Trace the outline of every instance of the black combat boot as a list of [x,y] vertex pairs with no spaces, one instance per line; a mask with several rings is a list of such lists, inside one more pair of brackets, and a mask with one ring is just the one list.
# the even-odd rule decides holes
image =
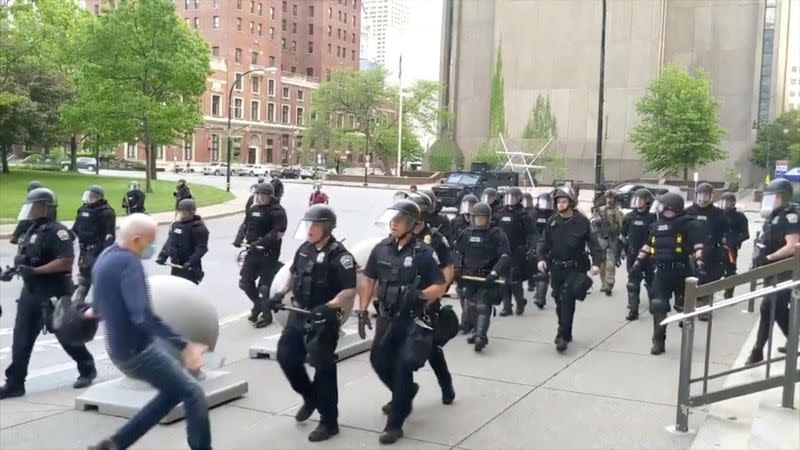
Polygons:
[[308,436],[308,440],[311,442],[319,442],[324,441],[339,433],[339,428],[338,424],[333,424],[331,425],[320,423],[315,430],[312,431]]
[[459,326],[459,328],[462,334],[468,334],[474,329],[473,316],[474,312],[472,311],[473,305],[466,301],[462,302],[462,309],[461,320]]
[[481,304],[478,308],[475,326],[474,350],[477,352],[481,352],[488,344],[488,339],[487,335],[490,322],[491,309],[489,305]]
[[401,428],[395,428],[391,429],[387,428],[379,435],[379,442],[382,444],[392,444],[396,442],[403,436],[403,432]]
[[12,398],[21,397],[25,395],[25,389],[24,384],[16,383],[11,382],[7,380],[5,385],[0,387],[0,399]]
[[653,345],[650,352],[654,355],[659,355],[665,353],[666,326],[661,326],[660,323],[662,321],[666,318],[666,314],[653,314],[653,325],[654,329],[653,338]]
[[77,379],[73,385],[73,388],[78,389],[85,388],[91,385],[94,379],[97,377],[97,373],[95,369],[92,369],[92,371],[85,375],[80,375]]
[[509,293],[503,297],[502,304],[502,311],[498,314],[502,317],[508,316],[512,314],[512,303],[511,294]]
[[639,316],[639,292],[634,292],[628,291],[628,307],[629,311],[625,319],[629,321],[637,320]]
[[556,350],[560,353],[562,353],[566,351],[568,347],[568,342],[563,336],[562,338],[560,335],[555,338]]
[[763,354],[763,350],[759,348],[752,348],[751,353],[746,361],[745,365],[750,365],[755,364],[761,362],[764,358]]
[[273,321],[273,315],[271,310],[267,309],[260,314],[254,324],[253,323],[254,328],[264,328],[270,325]]
[[[383,405],[381,409],[384,415],[389,415],[391,411],[391,401]],[[416,383],[414,383],[412,389],[412,402],[419,390],[419,385]]]
[[522,300],[517,301],[515,313],[519,316],[523,314],[527,303],[528,302],[524,299],[520,299]]
[[534,303],[540,310],[543,309],[546,303],[546,297],[548,286],[548,281],[538,281],[536,284],[536,290],[535,299]]
[[303,404],[296,414],[295,418],[297,422],[304,422],[312,415],[316,408],[310,400],[304,400]]

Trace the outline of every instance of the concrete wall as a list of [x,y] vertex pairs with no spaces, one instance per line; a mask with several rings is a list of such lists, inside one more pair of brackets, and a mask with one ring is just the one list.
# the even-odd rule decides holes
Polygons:
[[[520,136],[538,95],[549,97],[558,125],[557,151],[568,159],[570,178],[592,181],[596,142],[601,22],[601,2],[597,0],[462,0],[460,18],[456,22],[457,57],[453,92],[457,117],[456,138],[468,159],[488,137],[489,84],[493,67],[490,56],[501,46],[504,64],[505,112],[508,136]],[[727,132],[723,145],[731,154],[731,161],[710,166],[701,172],[712,179],[723,179],[725,167],[734,165],[748,171],[746,160],[754,137],[750,125],[755,117],[755,73],[759,0],[643,0],[608,0],[604,118],[604,158],[606,179],[622,179],[642,176],[642,163],[626,136],[639,121],[634,107],[652,80],[658,76],[662,64],[673,62],[690,68],[703,67],[709,74],[719,101],[722,122]]]

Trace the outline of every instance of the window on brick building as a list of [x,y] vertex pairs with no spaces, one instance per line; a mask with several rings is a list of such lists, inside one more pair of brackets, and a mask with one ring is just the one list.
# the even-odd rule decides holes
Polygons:
[[221,116],[221,96],[219,95],[212,95],[211,110],[212,117],[213,116],[217,117]]
[[137,149],[136,144],[128,144],[127,147],[126,154],[126,158],[131,159],[136,159],[137,157]]
[[337,31],[337,38],[340,39],[342,38],[342,33],[341,35],[342,31],[341,28],[338,28]]
[[281,26],[282,31],[286,31],[287,27],[287,23],[286,19],[282,19]]
[[296,66],[291,66],[291,70],[290,68],[291,73],[296,73],[297,70],[295,69],[297,69]]
[[236,48],[235,51],[235,63],[239,63],[241,62],[241,58],[242,50],[238,48]]
[[309,17],[314,17],[314,5],[309,5],[309,14],[308,12]]
[[356,35],[354,32],[352,35],[352,43],[355,44],[356,36]]
[[255,13],[255,2],[252,0],[251,0],[250,11],[251,13]]
[[269,29],[269,33],[270,39],[274,39],[274,31],[275,33],[274,27],[270,27]]
[[308,33],[309,35],[313,35],[314,33],[314,24],[309,24],[308,27]]
[[269,56],[268,63],[268,67],[275,67],[275,63],[276,61],[274,56]]
[[260,119],[260,102],[256,100],[252,100],[251,102],[250,119],[253,121],[259,121]]
[[331,37],[332,35],[332,28],[329,24],[328,29],[328,36]]
[[326,69],[326,75],[325,77],[326,81],[330,81],[331,77],[331,73],[330,69]]
[[95,4],[97,5],[94,5],[94,14],[97,15],[99,14],[99,5]]
[[282,10],[283,12],[287,12],[288,4],[287,6],[287,1],[283,1],[282,4]]
[[211,161],[219,161],[219,157],[220,141],[219,135],[216,134],[212,134],[211,139]]
[[252,76],[254,77],[251,77],[251,89],[252,93],[257,94],[260,92],[260,77],[256,76]]
[[188,0],[184,0],[184,9],[187,10],[189,9],[190,1]]
[[282,49],[286,49],[286,40],[287,39],[283,38],[281,40],[281,45]]
[[292,42],[291,49],[294,52],[296,52],[297,47],[296,43],[297,42],[293,40]]
[[199,9],[200,1],[198,0],[194,0],[194,9]]
[[308,53],[311,54],[313,53],[313,41],[309,41],[308,44]]
[[356,27],[356,17],[354,14],[352,17],[352,26]]
[[353,8],[354,10],[357,9],[357,0],[353,0]]
[[293,15],[296,16],[297,16],[298,9],[296,4],[293,4],[292,11]]
[[258,3],[257,11],[259,16],[262,15],[263,10],[263,6],[262,3]]
[[156,159],[163,160],[164,158],[164,146],[160,145],[157,148],[157,152]]
[[329,43],[327,44],[328,48],[328,54],[331,54],[332,49],[332,45]]
[[220,27],[220,20],[219,16],[213,16],[212,21],[212,28],[217,29]]
[[256,65],[258,64],[258,52],[252,52],[251,57],[251,64]]
[[283,105],[282,108],[282,123],[285,124],[290,124],[290,107],[287,105]]
[[300,107],[296,107],[296,117],[295,122],[297,126],[303,126],[304,122],[304,108]]
[[306,76],[313,77],[314,75],[314,69],[312,68],[307,68],[306,71]]
[[274,7],[269,7],[269,18],[272,20],[274,20],[275,16],[275,12]]
[[260,36],[262,35],[262,24],[258,23],[260,24],[257,24],[257,35]]
[[255,24],[252,20],[251,22],[250,20],[249,27],[250,34],[255,34]]
[[292,25],[292,33],[295,33],[296,35],[297,29],[297,23],[293,22]]
[[243,89],[242,80],[243,78],[242,73],[237,72],[235,73],[234,74],[234,89],[237,91],[242,91]]
[[184,150],[183,159],[186,161],[192,160],[193,146],[193,137],[192,133],[187,133],[184,138]]
[[234,98],[233,109],[233,114],[234,118],[239,119],[241,119],[243,114],[243,99],[241,98]]
[[298,89],[296,94],[297,100],[297,101],[301,102],[304,101],[304,91],[300,89]]
[[269,79],[268,82],[268,96],[273,97],[275,96],[275,80],[271,79]]
[[343,15],[343,21],[345,24],[349,21],[347,19],[347,15],[345,12]]
[[267,121],[270,122],[275,122],[275,103],[268,103],[267,106]]
[[329,18],[332,18],[332,8],[329,7],[328,10]]
[[242,19],[240,18],[236,18],[236,27],[237,31],[242,31]]
[[274,140],[272,139],[267,139],[266,152],[266,162],[268,163],[272,163],[273,161],[273,152]]
[[215,56],[219,56],[220,52],[220,48],[217,46],[213,46],[212,49],[212,55]]
[[351,60],[355,60],[355,51],[353,50],[351,50]]
[[242,0],[236,0],[236,8],[240,10],[242,9]]
[[195,29],[199,28],[200,23],[200,19],[197,17],[195,17],[193,23],[194,21],[193,25]]
[[215,8],[215,9],[219,7],[219,0],[213,0],[213,8]]
[[290,89],[287,87],[283,87],[282,92],[282,98],[285,100],[289,100],[290,98]]

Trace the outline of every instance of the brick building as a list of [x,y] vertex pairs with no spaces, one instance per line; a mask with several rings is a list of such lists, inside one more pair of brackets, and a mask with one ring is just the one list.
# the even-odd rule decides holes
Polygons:
[[[297,150],[309,115],[313,91],[319,87],[320,78],[329,77],[331,71],[340,68],[358,70],[360,39],[360,0],[175,0],[176,10],[190,28],[198,30],[211,46],[211,72],[202,101],[204,123],[181,143],[157,149],[158,163],[187,162],[205,163],[225,160],[229,100],[227,96],[237,76],[254,69],[266,70],[274,67],[272,72],[254,72],[244,76],[233,90],[230,108],[232,112],[232,134],[238,137],[239,157],[233,160],[244,163],[275,164],[298,164],[300,154]],[[120,146],[117,157],[144,160],[144,145],[127,143]],[[101,0],[86,0],[86,8],[97,14],[102,13]]]

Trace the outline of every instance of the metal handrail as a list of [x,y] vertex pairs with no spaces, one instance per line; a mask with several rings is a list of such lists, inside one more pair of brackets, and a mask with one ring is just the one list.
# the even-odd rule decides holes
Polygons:
[[[702,315],[746,301],[772,294],[784,290],[800,286],[800,280],[789,280],[781,282],[769,287],[750,292],[728,299],[716,303],[698,307],[693,312],[686,312],[670,316],[662,321],[660,325],[666,325]],[[691,279],[696,282],[700,281],[696,278],[690,276],[687,281]]]

